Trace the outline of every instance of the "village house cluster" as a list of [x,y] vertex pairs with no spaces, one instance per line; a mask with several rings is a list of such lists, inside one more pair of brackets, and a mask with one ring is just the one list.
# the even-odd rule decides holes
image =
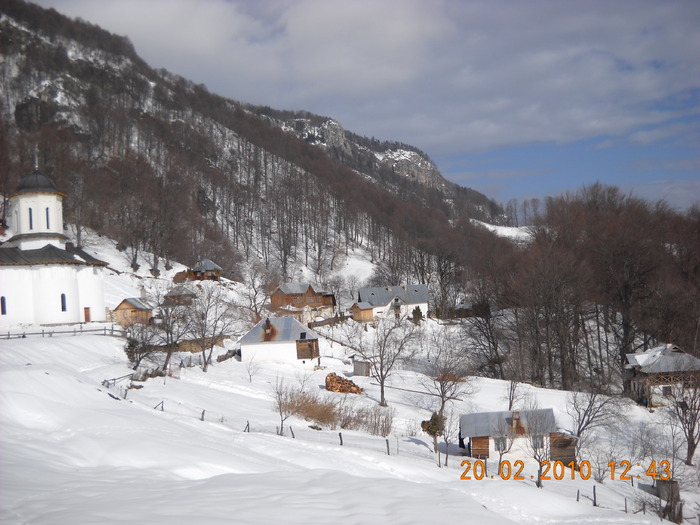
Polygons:
[[[151,304],[143,289],[140,297],[126,297],[111,311],[105,308],[104,273],[107,264],[73,245],[63,232],[63,194],[50,179],[36,171],[22,179],[9,199],[9,218],[13,235],[0,246],[0,330],[21,324],[48,325],[111,321],[125,328],[162,322],[165,311],[172,306],[191,307],[198,295],[192,284],[198,281],[222,281],[222,267],[205,258],[192,268],[180,273],[160,304]],[[340,308],[334,294],[315,284],[306,282],[288,282],[278,286],[270,296],[269,311],[272,315],[265,316],[236,342],[236,355],[245,361],[262,360],[306,366],[320,366],[319,334],[312,328],[329,323],[342,322],[350,316],[356,323],[374,323],[381,319],[412,320],[417,323],[428,316],[431,297],[426,284],[407,284],[360,288],[347,316]],[[459,441],[471,457],[484,459],[529,447],[546,451],[546,460],[575,461],[576,437],[560,431],[551,408],[532,410],[515,410],[461,415]],[[674,385],[700,381],[700,360],[671,344],[628,355],[623,378],[625,394],[648,408],[670,394]],[[369,375],[371,363],[357,358],[354,362],[354,374]],[[476,316],[481,315],[470,305],[460,305],[457,309]],[[214,334],[217,344],[227,334]]]

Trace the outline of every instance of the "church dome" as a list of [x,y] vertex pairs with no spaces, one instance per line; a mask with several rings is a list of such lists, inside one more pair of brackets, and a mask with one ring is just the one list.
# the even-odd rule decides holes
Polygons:
[[36,171],[22,178],[16,189],[16,194],[32,193],[36,192],[51,193],[59,193],[56,186],[52,180]]

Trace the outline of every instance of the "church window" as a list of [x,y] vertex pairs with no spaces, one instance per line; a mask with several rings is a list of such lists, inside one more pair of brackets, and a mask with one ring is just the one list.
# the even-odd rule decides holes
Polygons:
[[32,230],[33,228],[33,212],[32,208],[29,208],[29,229]]
[[46,209],[46,228],[49,229],[50,229],[50,212],[48,206]]
[[66,296],[65,294],[61,294],[61,310],[62,312],[66,312],[67,309],[66,304]]
[[3,297],[0,297],[0,315],[7,315],[6,304],[6,300],[5,296],[1,296]]

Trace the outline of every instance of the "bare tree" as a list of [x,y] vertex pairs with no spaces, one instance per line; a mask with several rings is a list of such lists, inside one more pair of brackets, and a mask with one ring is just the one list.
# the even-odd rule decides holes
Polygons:
[[690,466],[693,466],[693,459],[700,440],[700,382],[696,380],[685,383],[676,385],[671,388],[671,404],[669,408],[669,413],[672,420],[675,420],[682,432],[686,442],[686,456],[685,463]]
[[167,371],[172,355],[177,350],[178,346],[189,332],[190,328],[188,310],[189,306],[183,302],[167,296],[167,293],[175,287],[171,284],[170,286],[164,289],[160,288],[155,289],[151,295],[150,304],[158,304],[158,321],[157,326],[159,329],[156,337],[157,341],[165,350],[166,354],[166,358],[163,365],[163,370]]
[[246,308],[253,314],[255,323],[259,322],[261,318],[261,313],[264,306],[270,299],[271,290],[273,286],[272,284],[275,280],[270,272],[259,262],[253,262],[250,266],[246,282],[245,293],[245,297],[247,301]]
[[246,372],[249,378],[249,382],[252,383],[252,379],[259,371],[261,367],[261,362],[252,358],[246,360],[245,366],[246,368]]
[[139,323],[135,323],[126,328],[125,334],[127,342],[126,349],[126,353],[133,366],[133,370],[137,370],[143,360],[151,356],[161,349],[156,344],[158,340],[158,331],[156,327]]
[[610,429],[625,421],[625,417],[620,408],[618,399],[594,392],[583,393],[577,392],[570,392],[567,397],[567,404],[566,411],[572,418],[574,427],[572,432],[579,438],[577,447],[582,447],[588,437],[588,433],[598,428],[605,427]]
[[448,401],[458,399],[459,394],[469,394],[470,384],[467,378],[470,372],[470,366],[467,355],[463,348],[458,344],[458,340],[446,329],[432,332],[428,345],[427,360],[424,371],[426,377],[421,382],[424,388],[439,398],[440,404],[437,414],[444,416],[445,408]]
[[188,309],[191,330],[196,345],[202,353],[203,362],[202,367],[206,373],[211,361],[214,347],[231,329],[235,321],[232,306],[228,300],[223,285],[214,281],[204,281],[199,292]]
[[296,397],[294,389],[291,386],[285,385],[284,380],[277,377],[274,385],[273,386],[273,407],[280,417],[280,425],[278,429],[278,435],[284,435],[284,425],[287,419],[293,415],[296,409],[295,402]]
[[515,380],[511,380],[507,382],[505,394],[504,393],[503,400],[507,402],[508,406],[507,410],[512,411],[525,397],[523,392],[521,383]]
[[550,442],[551,422],[547,411],[540,410],[536,402],[530,401],[527,411],[527,417],[525,437],[526,437],[525,446],[528,452],[538,463],[538,470],[537,487],[542,488],[542,462],[549,459],[550,453]]
[[511,425],[509,425],[505,418],[499,418],[493,430],[493,435],[495,448],[499,456],[498,460],[499,468],[499,474],[503,456],[511,450],[515,440],[515,434]]
[[444,417],[444,422],[443,437],[445,444],[445,457],[444,466],[448,467],[449,449],[450,443],[452,443],[459,438],[459,415],[455,414],[453,410],[449,410],[447,414]]
[[419,330],[416,325],[404,319],[396,319],[392,316],[388,318],[383,318],[376,322],[376,328],[373,333],[373,339],[359,325],[355,323],[354,348],[361,356],[365,360],[369,362],[372,376],[378,381],[380,388],[380,406],[387,406],[385,395],[386,382],[396,369],[398,365],[411,359],[416,354]]

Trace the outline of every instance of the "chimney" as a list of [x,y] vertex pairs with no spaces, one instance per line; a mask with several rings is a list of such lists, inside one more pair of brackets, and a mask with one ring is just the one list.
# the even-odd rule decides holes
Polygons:
[[512,430],[515,431],[519,423],[520,419],[520,412],[515,410],[512,414]]
[[147,299],[146,294],[145,287],[144,285],[140,285],[139,288],[140,294],[140,298],[143,302],[144,301]]
[[272,326],[270,321],[268,317],[265,322],[264,328],[265,334],[270,334],[272,330]]

